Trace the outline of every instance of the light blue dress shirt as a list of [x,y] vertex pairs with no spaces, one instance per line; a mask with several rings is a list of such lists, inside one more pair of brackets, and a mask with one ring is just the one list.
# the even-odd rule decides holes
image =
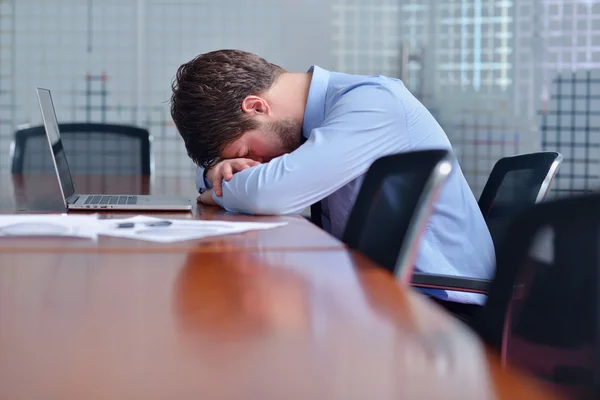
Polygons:
[[[342,234],[365,172],[376,159],[389,154],[427,149],[451,149],[451,145],[443,130],[426,108],[413,96],[400,80],[380,76],[370,77],[331,72],[314,65],[310,70],[312,77],[302,128],[306,142],[294,151],[238,173],[228,182],[223,182],[222,197],[212,196],[217,203],[228,211],[257,214],[289,214],[298,213],[315,202],[323,199],[324,227],[339,239]],[[457,162],[435,206],[434,212],[424,233],[416,264],[418,271],[456,276],[489,279],[493,276],[495,261],[494,249],[491,237],[480,210],[459,166]],[[483,303],[485,297],[481,295],[437,290],[422,290],[429,294],[442,299],[465,303]],[[199,167],[196,180],[198,191],[205,190],[207,182],[203,179],[203,170]]]

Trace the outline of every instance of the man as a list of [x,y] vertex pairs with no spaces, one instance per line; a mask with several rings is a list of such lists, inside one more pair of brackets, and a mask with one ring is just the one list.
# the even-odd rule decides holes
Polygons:
[[[231,211],[258,214],[296,214],[312,204],[323,200],[323,227],[336,236],[341,236],[364,174],[375,159],[389,154],[435,148],[452,149],[448,138],[430,113],[405,87],[401,81],[381,76],[369,77],[330,72],[314,65],[307,73],[291,73],[253,54],[236,50],[221,50],[200,55],[179,68],[173,87],[171,114],[191,157],[198,166],[197,183],[201,203],[217,205]],[[449,275],[492,278],[495,261],[492,240],[475,199],[459,167],[456,163],[455,169],[442,192],[424,236],[416,265],[419,271]],[[483,303],[483,296],[455,292],[429,291],[436,298],[461,303]]]

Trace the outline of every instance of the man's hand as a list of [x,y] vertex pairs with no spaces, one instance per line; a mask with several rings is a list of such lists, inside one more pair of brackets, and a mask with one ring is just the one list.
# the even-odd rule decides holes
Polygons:
[[199,196],[197,198],[197,202],[213,206],[218,206],[214,201],[212,197],[213,192],[212,188],[211,190],[207,190]]
[[258,162],[250,159],[242,158],[235,159],[222,160],[209,170],[206,172],[206,178],[212,183],[214,192],[219,198],[222,194],[222,181],[224,178],[227,182],[232,178],[234,174],[249,168],[261,164]]

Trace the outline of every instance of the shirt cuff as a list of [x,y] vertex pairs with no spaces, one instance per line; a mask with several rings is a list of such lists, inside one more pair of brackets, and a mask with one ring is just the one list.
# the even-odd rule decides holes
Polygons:
[[203,168],[198,166],[197,168],[196,175],[196,185],[197,191],[201,194],[207,190],[212,189],[212,185],[211,182],[206,179],[205,174],[204,175],[205,169]]

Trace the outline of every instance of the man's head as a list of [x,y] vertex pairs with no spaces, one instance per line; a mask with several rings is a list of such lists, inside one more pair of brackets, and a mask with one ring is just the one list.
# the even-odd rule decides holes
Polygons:
[[[294,79],[284,77],[294,75],[254,54],[237,50],[220,50],[199,55],[179,68],[172,86],[171,113],[176,126],[184,140],[189,155],[197,165],[207,166],[216,159],[250,158],[260,162],[266,162],[273,158],[294,150],[300,145],[302,117],[305,103],[289,100],[298,98],[287,91],[294,88]],[[285,88],[277,88],[281,81],[290,81]]]

